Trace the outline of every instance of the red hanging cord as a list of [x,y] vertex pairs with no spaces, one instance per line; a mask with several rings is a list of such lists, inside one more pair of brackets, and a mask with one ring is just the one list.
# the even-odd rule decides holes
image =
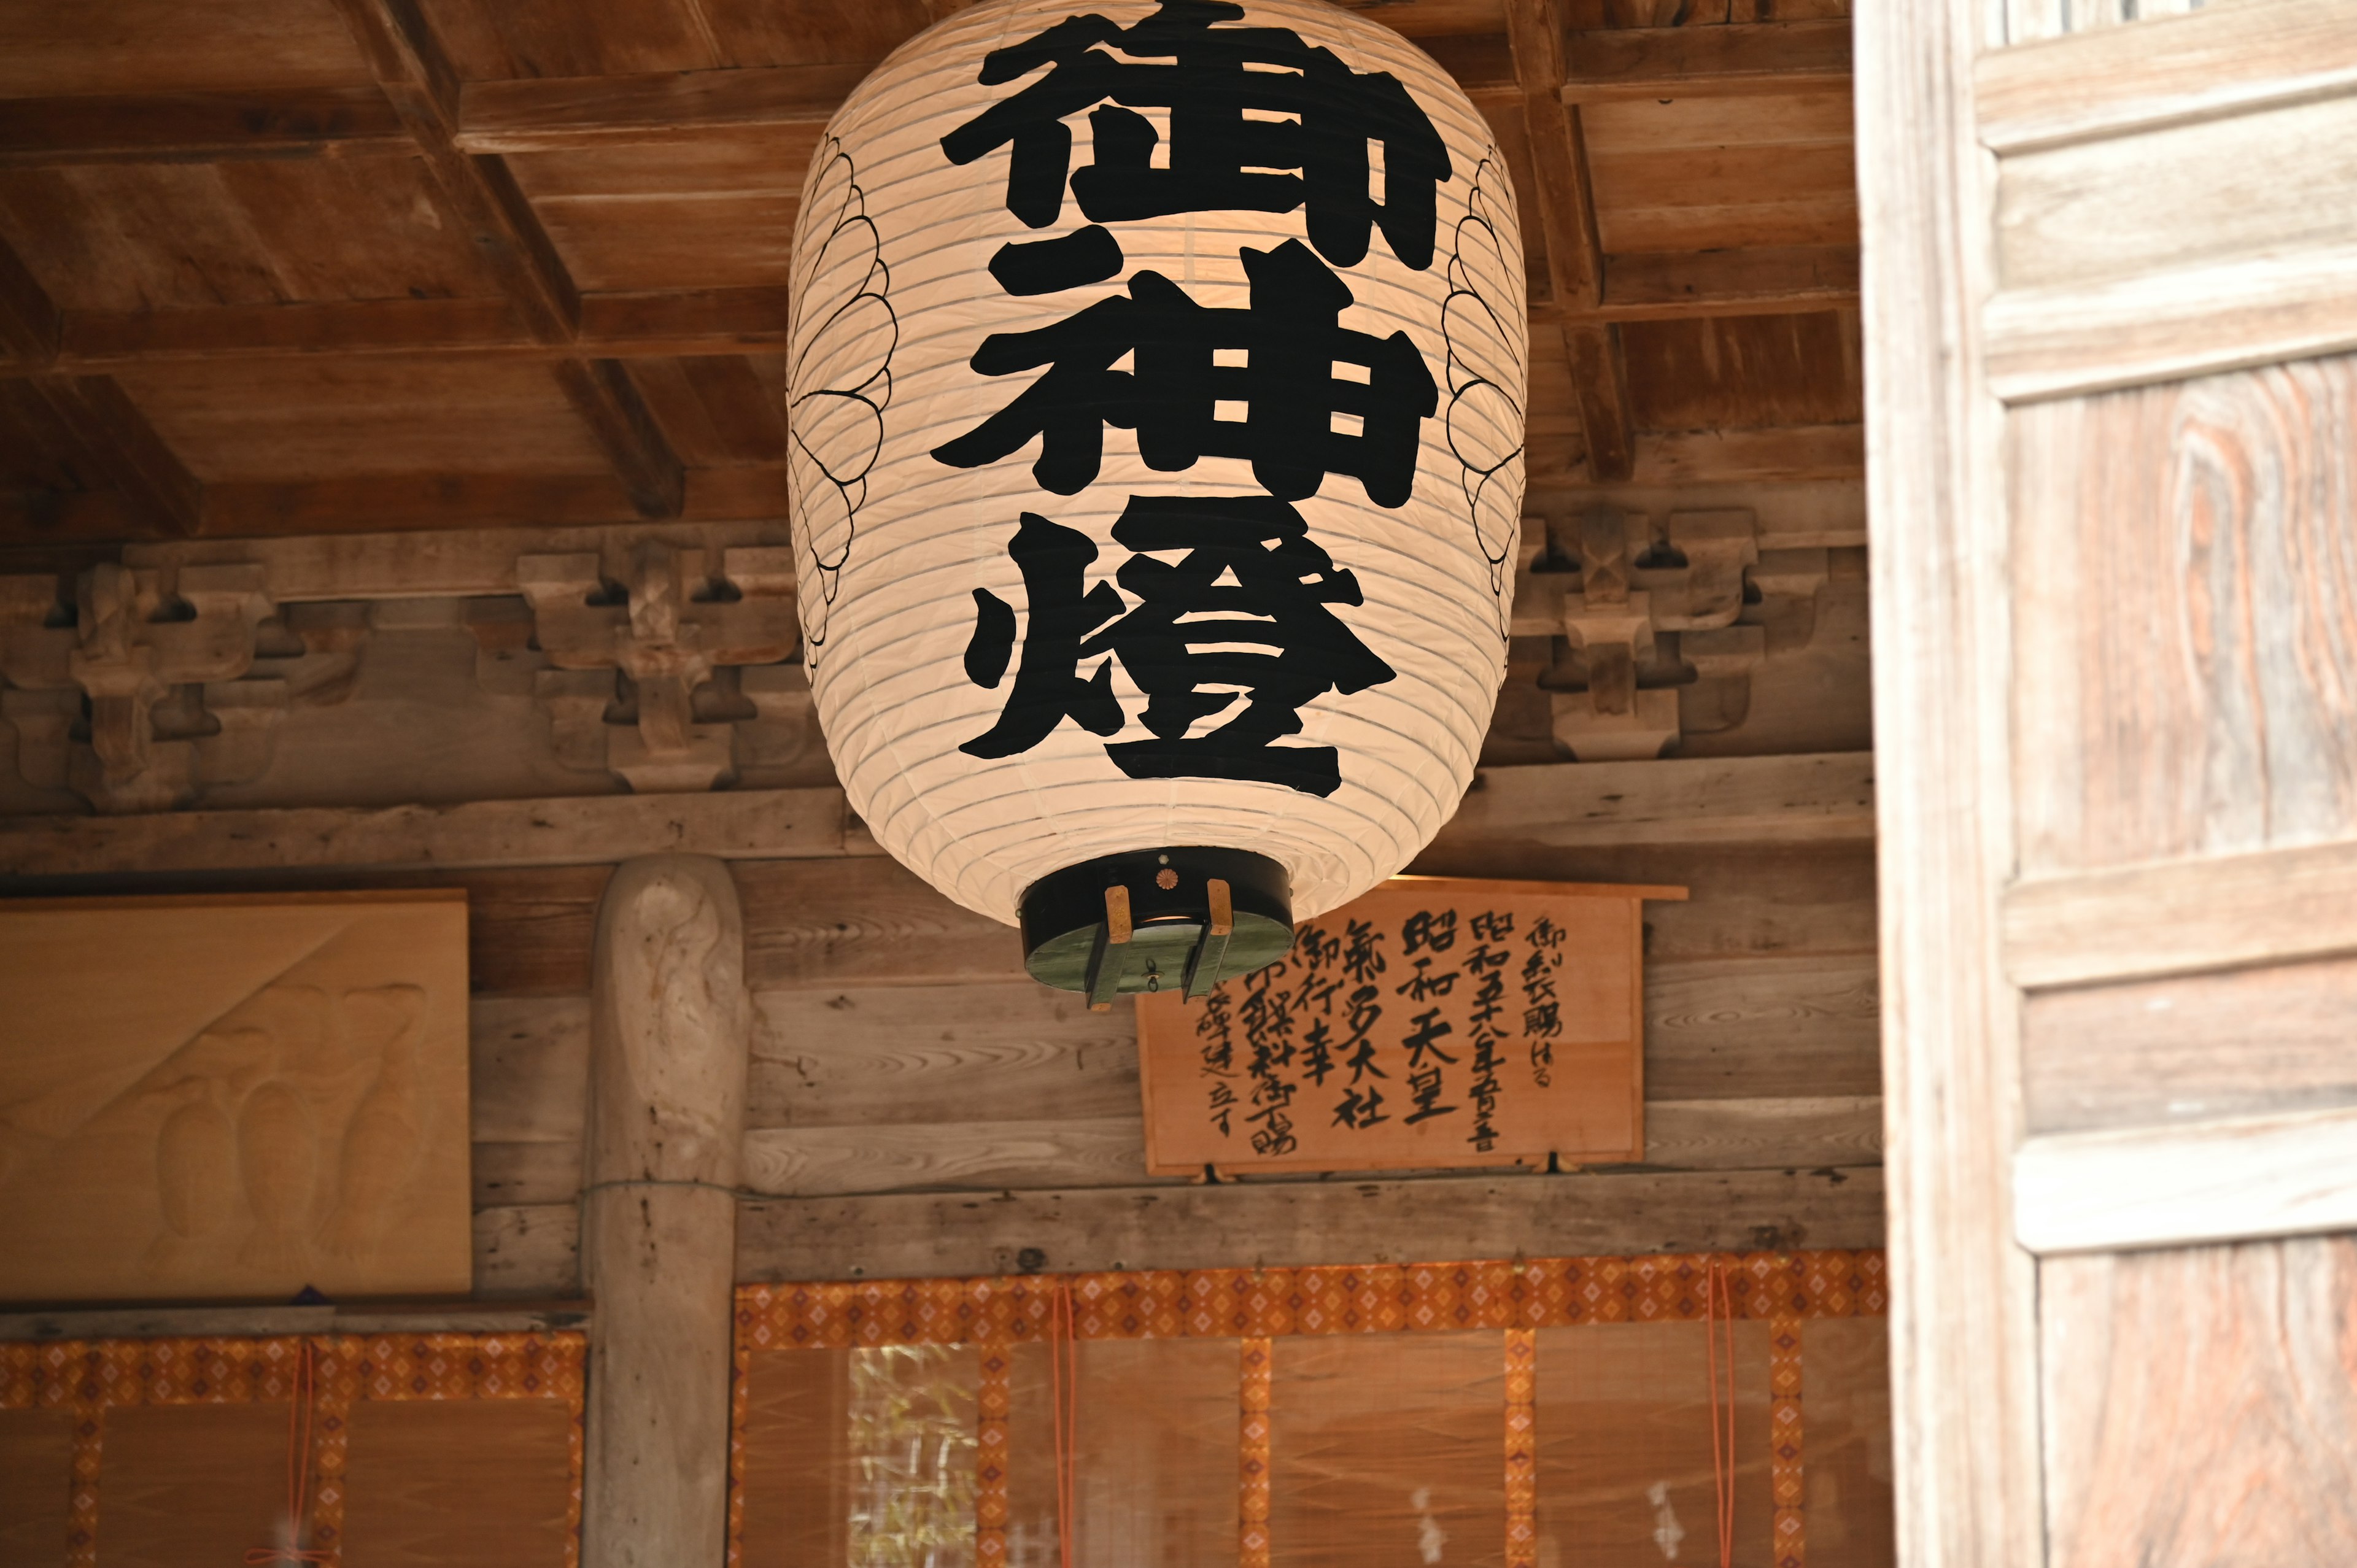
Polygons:
[[306,1339],[298,1345],[290,1409],[288,1452],[288,1507],[284,1543],[248,1549],[243,1561],[253,1568],[274,1564],[326,1564],[334,1559],[331,1552],[301,1547],[306,1523],[317,1376],[314,1344]]
[[1051,1308],[1050,1331],[1052,1418],[1056,1471],[1057,1534],[1060,1568],[1071,1568],[1073,1556],[1073,1527],[1076,1511],[1077,1356],[1075,1312],[1069,1283],[1060,1281]]
[[[1735,1361],[1733,1305],[1729,1282],[1722,1277],[1719,1264],[1708,1264],[1705,1283],[1706,1330],[1708,1348],[1714,1471],[1717,1487],[1717,1527],[1720,1568],[1733,1568],[1735,1525]],[[1719,1325],[1723,1316],[1725,1324],[1724,1385],[1723,1400]]]

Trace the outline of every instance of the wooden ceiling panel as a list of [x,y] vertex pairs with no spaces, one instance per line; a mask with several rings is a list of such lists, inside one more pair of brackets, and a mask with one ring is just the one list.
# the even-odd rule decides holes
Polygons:
[[0,171],[0,231],[59,308],[121,311],[271,303],[284,297],[255,232],[240,206],[230,198],[218,168],[209,165],[97,165],[61,168]]
[[1695,96],[1668,101],[1596,102],[1581,106],[1583,126],[1592,153],[1663,152],[1677,149],[1709,150],[1739,146],[1789,145],[1850,146],[1854,141],[1852,98],[1846,91],[1760,95]]
[[726,64],[694,0],[422,0],[423,11],[464,79],[576,77],[653,71],[710,70]]
[[631,374],[670,443],[686,467],[699,468],[778,464],[786,461],[789,442],[779,396],[746,357],[708,356],[683,359],[645,359],[632,361]]
[[79,446],[48,401],[28,379],[0,379],[0,491],[81,491],[94,489],[101,477],[86,473]]
[[1589,30],[1756,23],[1841,18],[1851,15],[1851,0],[1563,0],[1566,25],[1576,29]]
[[442,220],[416,159],[367,157],[218,164],[128,164],[0,171],[0,231],[60,309],[113,313],[355,299],[486,297],[497,290],[471,245]]
[[789,275],[793,228],[803,176],[821,133],[817,126],[775,126],[733,132],[702,131],[663,145],[513,156],[509,162],[576,281],[586,291],[613,291],[757,286],[783,284]]
[[1581,114],[1596,192],[1599,232],[1607,252],[1704,251],[1739,246],[1855,245],[1857,229],[1850,99],[1846,92],[1710,97],[1584,105]]
[[424,164],[412,156],[251,162],[221,166],[222,182],[266,243],[273,269],[290,300],[490,297],[499,286],[467,236],[446,220]]
[[608,473],[608,461],[547,365],[525,361],[382,358],[339,360],[220,360],[141,367],[118,378],[162,437],[201,481],[294,480],[372,474]]
[[1847,146],[1795,145],[1737,146],[1717,149],[1605,153],[1590,145],[1600,240],[1607,252],[1715,250],[1740,246],[1855,245],[1858,230],[1852,150]]
[[877,61],[931,24],[933,18],[923,0],[804,0],[784,6],[769,0],[685,0],[698,9],[728,65],[744,67]]
[[1857,333],[1854,311],[1821,312],[1693,320],[1631,322],[1620,328],[1634,418],[1641,430],[1684,431],[1727,427],[1854,424],[1863,418]]
[[[779,358],[798,195],[826,112],[864,70],[957,0],[0,0],[0,347],[26,380],[0,397],[0,533],[279,532],[779,515],[786,449]],[[1465,82],[1494,126],[1521,203],[1534,303],[1527,472],[1541,489],[1609,480],[1634,461],[1665,482],[1727,467],[1857,465],[1856,220],[1843,0],[1563,0],[1561,50],[1545,5],[1493,0],[1337,0],[1424,44]],[[1541,167],[1573,194],[1556,234],[1585,236],[1584,190],[1592,186],[1602,253],[1584,243],[1574,298],[1555,300],[1535,183]],[[1585,141],[1557,116],[1536,157],[1523,117],[1576,103]],[[1832,456],[1801,461],[1775,442],[1813,431]],[[1593,474],[1583,427],[1603,406],[1608,437]]]
[[329,0],[0,0],[0,97],[32,97],[253,88],[357,86],[371,82],[370,70]]

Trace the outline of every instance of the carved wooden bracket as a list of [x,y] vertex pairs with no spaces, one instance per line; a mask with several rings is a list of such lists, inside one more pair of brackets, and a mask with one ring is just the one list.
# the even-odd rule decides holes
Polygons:
[[[517,563],[516,581],[531,609],[534,635],[548,667],[536,673],[533,692],[550,715],[559,753],[576,766],[607,768],[640,792],[702,790],[727,782],[737,770],[735,718],[760,715],[808,691],[797,670],[733,672],[745,666],[775,666],[796,652],[800,639],[791,551],[773,547],[738,547],[714,552],[646,540],[608,553],[525,556]],[[726,670],[730,691],[715,690],[716,674]]]
[[[1673,511],[1658,533],[1644,514],[1600,507],[1578,514],[1559,542],[1577,569],[1549,568],[1543,539],[1526,540],[1514,607],[1513,635],[1564,637],[1586,665],[1586,688],[1553,695],[1555,739],[1580,760],[1630,760],[1656,757],[1684,733],[1732,728],[1749,714],[1750,673],[1769,653],[1806,645],[1813,630],[1814,596],[1828,575],[1824,549],[1760,552],[1755,515],[1745,510]],[[1680,683],[1648,683],[1644,673],[1666,667],[1693,678]]]
[[18,769],[36,786],[72,788],[103,813],[162,811],[187,804],[204,783],[232,782],[256,776],[268,765],[272,737],[288,700],[287,682],[273,673],[255,678],[258,628],[274,614],[264,566],[246,564],[184,565],[167,571],[102,564],[81,574],[69,604],[55,576],[0,576],[0,709],[18,735]]

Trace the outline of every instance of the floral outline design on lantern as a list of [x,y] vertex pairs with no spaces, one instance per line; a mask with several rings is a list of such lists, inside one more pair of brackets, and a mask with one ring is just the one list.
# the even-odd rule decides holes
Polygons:
[[[793,280],[792,373],[790,387],[790,504],[799,520],[803,574],[818,589],[800,595],[808,664],[815,664],[826,638],[828,614],[856,537],[857,518],[884,440],[883,413],[892,396],[891,359],[899,345],[899,321],[889,299],[890,276],[853,161],[831,137],[815,164],[803,203],[835,214],[825,240]],[[835,385],[804,387],[813,365],[823,366]]]
[[[1469,520],[1491,571],[1501,637],[1508,636],[1512,618],[1512,565],[1521,530],[1517,515],[1493,516],[1503,495],[1521,489],[1503,477],[1523,454],[1524,414],[1520,394],[1496,379],[1501,368],[1513,365],[1516,358],[1507,328],[1476,285],[1480,270],[1468,261],[1468,247],[1480,246],[1491,253],[1493,270],[1505,274],[1502,242],[1489,212],[1491,193],[1484,179],[1496,174],[1495,160],[1484,159],[1474,173],[1465,216],[1457,222],[1447,274],[1451,288],[1441,313],[1449,401],[1444,417],[1449,448],[1460,463]],[[1511,436],[1512,446],[1493,455],[1501,436]]]

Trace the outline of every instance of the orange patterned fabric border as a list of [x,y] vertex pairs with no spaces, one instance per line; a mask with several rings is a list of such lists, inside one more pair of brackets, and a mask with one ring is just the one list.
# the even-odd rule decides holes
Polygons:
[[1070,1285],[1081,1339],[1290,1336],[1491,1328],[1544,1328],[1604,1322],[1701,1319],[1701,1281],[1713,1264],[1727,1269],[1736,1283],[1735,1316],[1753,1319],[1873,1316],[1888,1311],[1884,1255],[1878,1250],[1613,1257],[1256,1270],[1170,1271],[738,1286],[737,1316],[738,1357],[760,1350],[1044,1341],[1058,1287]]
[[339,1563],[350,1411],[360,1401],[556,1399],[570,1410],[567,1568],[577,1566],[583,1455],[584,1335],[555,1333],[518,1336],[453,1334],[0,1342],[0,1409],[63,1409],[77,1415],[68,1568],[91,1568],[96,1560],[105,1410],[132,1406],[276,1402],[291,1399],[302,1347],[312,1346],[317,1369],[311,1544]]
[[1240,1350],[1240,1430],[1239,1568],[1270,1568],[1272,1543],[1270,1525],[1272,1453],[1271,1398],[1274,1344],[1266,1337],[1243,1338]]
[[1771,1319],[1770,1347],[1770,1460],[1775,1568],[1803,1568],[1805,1558],[1805,1480],[1803,1466],[1803,1365],[1802,1320],[1795,1316],[1781,1316]]
[[1536,1501],[1536,1337],[1534,1329],[1511,1329],[1504,1331],[1504,1477],[1506,1509],[1506,1568],[1537,1568]]
[[980,1358],[977,1402],[976,1505],[976,1561],[981,1568],[1000,1568],[1006,1560],[1007,1526],[1010,1513],[1008,1489],[1012,1410],[1011,1354],[1007,1346],[985,1347]]

